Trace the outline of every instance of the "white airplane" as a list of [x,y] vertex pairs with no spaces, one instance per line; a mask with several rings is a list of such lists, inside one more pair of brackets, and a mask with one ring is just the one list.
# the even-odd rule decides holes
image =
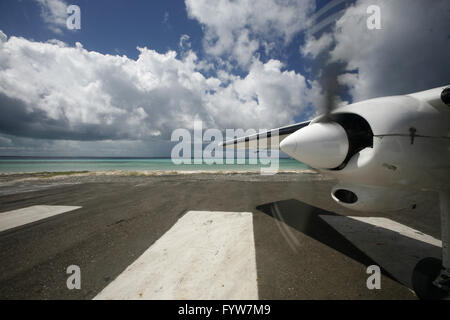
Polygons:
[[279,148],[292,157],[316,169],[325,175],[335,178],[338,182],[332,189],[330,196],[340,205],[358,211],[368,212],[393,211],[406,208],[415,209],[415,197],[419,191],[438,191],[440,200],[442,247],[442,261],[432,258],[426,258],[417,264],[412,279],[415,292],[421,298],[428,299],[445,298],[450,291],[450,118],[450,85],[425,91],[407,95],[377,98],[335,108],[311,120],[261,133],[224,142],[224,147],[248,148],[256,143],[259,148]]

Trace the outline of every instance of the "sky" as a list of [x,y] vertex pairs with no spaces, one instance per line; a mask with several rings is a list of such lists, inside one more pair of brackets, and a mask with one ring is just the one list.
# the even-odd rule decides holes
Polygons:
[[[174,143],[170,141],[172,133],[179,128],[193,129],[194,121],[202,121],[204,128],[231,129],[270,129],[310,119],[319,113],[325,99],[320,79],[324,69],[332,65],[339,71],[340,96],[335,98],[343,104],[389,95],[405,94],[450,84],[450,2],[446,0],[232,0],[185,0],[157,1],[131,0],[1,0],[0,5],[0,156],[138,156],[161,157],[169,155]],[[73,4],[80,8],[80,29],[69,29],[67,8]],[[375,21],[370,6],[379,8],[378,28],[368,28],[368,21]]]

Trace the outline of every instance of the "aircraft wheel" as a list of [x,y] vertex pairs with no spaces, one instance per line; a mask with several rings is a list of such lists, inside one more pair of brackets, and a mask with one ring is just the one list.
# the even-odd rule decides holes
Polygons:
[[432,283],[438,276],[440,272],[442,264],[441,260],[434,258],[425,258],[420,261],[415,267],[413,272],[412,279],[413,288],[416,294],[420,299],[425,300],[437,300],[442,299],[448,296],[449,292],[439,288]]

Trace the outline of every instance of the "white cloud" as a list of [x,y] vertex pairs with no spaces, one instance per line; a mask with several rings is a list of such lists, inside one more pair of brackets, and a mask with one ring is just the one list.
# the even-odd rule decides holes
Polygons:
[[206,77],[200,72],[206,66],[192,51],[188,51],[180,59],[174,51],[161,54],[146,48],[139,48],[139,56],[136,61],[123,56],[106,55],[84,49],[79,42],[72,48],[59,41],[37,42],[11,36],[0,48],[0,128],[3,133],[44,139],[87,140],[144,140],[153,138],[166,139],[175,128],[192,128],[194,119],[203,120],[207,127],[228,128],[242,127],[269,128],[291,123],[311,99],[312,92],[307,86],[303,76],[293,71],[284,71],[279,61],[271,60],[265,64],[254,58],[248,75],[242,79],[223,70],[218,72],[218,77]]
[[239,65],[244,66],[249,65],[255,53],[259,47],[259,41],[250,39],[249,32],[248,30],[243,30],[237,38],[232,50],[232,56],[234,56],[239,64]]
[[307,18],[314,8],[314,0],[297,1],[285,0],[261,0],[255,1],[249,0],[235,1],[221,0],[217,1],[201,0],[185,0],[189,17],[198,20],[204,27],[205,34],[204,41],[205,51],[214,56],[230,57],[239,63],[241,67],[248,67],[251,63],[251,58],[260,46],[264,46],[267,41],[276,41],[281,39],[282,44],[288,43],[294,35],[305,28],[308,24]]
[[57,39],[49,39],[51,40],[47,40],[47,43],[53,44],[58,46],[61,47],[67,47],[68,45],[62,41]]
[[[328,50],[332,36],[334,46],[330,53],[331,61],[338,62],[343,62],[348,70],[357,70],[358,74],[348,73],[339,78],[340,82],[350,88],[350,92],[355,101],[381,96],[409,93],[448,84],[449,78],[450,37],[449,39],[450,21],[449,17],[450,5],[449,0],[418,0],[414,1],[406,0],[387,1],[379,0],[358,0],[354,5],[348,8],[343,16],[338,20],[332,33],[324,35],[319,40],[311,39],[304,46],[304,53],[309,53],[317,55],[320,50]],[[369,5],[378,5],[381,10],[381,30],[368,30],[366,21],[369,16],[366,11]]]
[[68,4],[63,0],[34,0],[37,1],[41,8],[41,16],[43,20],[47,23],[49,28],[56,33],[62,33],[62,29],[66,27],[67,12],[67,8]]
[[309,38],[305,43],[300,49],[300,51],[304,56],[309,55],[315,58],[319,55],[318,54],[331,46],[333,42],[333,37],[329,34],[324,34],[318,39],[317,39],[313,37]]
[[270,128],[292,123],[294,115],[298,115],[312,99],[312,92],[307,88],[305,77],[293,71],[282,71],[282,64],[276,60],[271,60],[264,64],[256,59],[251,66],[248,75],[244,78],[236,78],[225,88],[219,91],[207,101],[207,107],[209,112],[221,127],[232,128],[236,127],[243,128]]

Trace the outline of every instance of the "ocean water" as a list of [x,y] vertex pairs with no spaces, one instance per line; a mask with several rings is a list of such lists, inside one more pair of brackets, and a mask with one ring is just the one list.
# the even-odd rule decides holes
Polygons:
[[[48,172],[87,171],[259,171],[262,167],[269,168],[269,165],[253,164],[249,164],[247,159],[246,164],[237,164],[235,159],[235,164],[217,164],[209,165],[205,163],[201,164],[191,164],[175,165],[171,159],[151,158],[41,158],[19,157],[0,157],[0,173],[25,173]],[[279,159],[279,170],[291,171],[308,169],[308,166],[293,159]]]

